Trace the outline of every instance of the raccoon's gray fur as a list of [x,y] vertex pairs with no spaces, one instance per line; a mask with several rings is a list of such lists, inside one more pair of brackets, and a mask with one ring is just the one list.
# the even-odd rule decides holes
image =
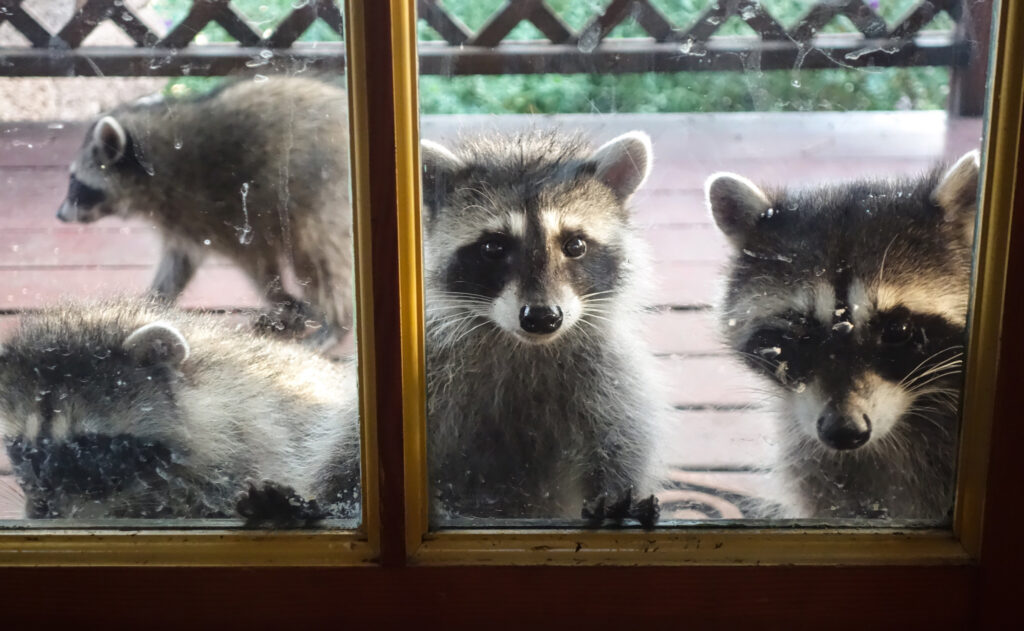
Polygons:
[[[118,107],[93,123],[71,168],[69,191],[57,215],[61,220],[88,223],[107,215],[138,216],[151,220],[163,235],[163,252],[151,289],[156,295],[173,300],[181,293],[208,252],[221,252],[242,268],[284,315],[274,324],[301,335],[314,320],[323,328],[311,337],[322,344],[350,328],[353,314],[351,219],[348,191],[346,92],[316,79],[275,77],[262,82],[238,81],[198,98],[181,100],[149,98]],[[297,300],[282,286],[282,269],[294,270],[307,305]]]
[[25,316],[18,330],[0,348],[0,429],[27,499],[29,518],[210,517],[234,515],[238,498],[250,482],[289,486],[301,497],[317,501],[331,516],[346,516],[357,510],[359,460],[355,377],[348,365],[328,360],[303,347],[234,330],[212,315],[187,314],[152,301],[127,300],[98,303],[70,303]]
[[625,134],[595,150],[579,136],[537,131],[510,135],[466,137],[453,151],[433,142],[423,142],[428,463],[436,516],[507,518],[580,518],[584,501],[600,520],[603,496],[615,501],[634,489],[636,497],[650,492],[656,429],[662,413],[647,351],[639,333],[640,281],[645,274],[644,249],[632,225],[627,201],[648,175],[651,159],[650,141],[640,132]]
[[938,169],[917,179],[878,179],[797,192],[764,192],[746,179],[732,174],[714,174],[706,184],[707,201],[715,221],[735,250],[720,316],[727,341],[752,369],[771,379],[778,396],[783,482],[800,497],[795,516],[943,520],[952,507],[959,403],[978,175],[978,153],[972,151],[948,170]]

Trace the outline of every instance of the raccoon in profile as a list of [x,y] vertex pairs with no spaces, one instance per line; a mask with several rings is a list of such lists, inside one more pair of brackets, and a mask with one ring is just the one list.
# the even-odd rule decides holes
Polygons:
[[657,426],[662,413],[649,355],[640,334],[641,282],[646,274],[645,249],[632,224],[629,199],[647,177],[652,159],[649,139],[641,132],[626,133],[596,149],[578,135],[536,131],[507,135],[482,135],[465,138],[452,150],[431,141],[423,141],[428,465],[436,518],[586,518],[595,523],[632,516],[649,526],[657,516],[654,498],[634,501],[651,491]]
[[720,316],[728,343],[750,368],[772,381],[777,396],[783,482],[800,497],[796,517],[943,520],[952,507],[959,405],[978,176],[979,153],[971,151],[949,169],[937,169],[920,178],[869,180],[802,191],[764,191],[740,176],[724,173],[711,176],[706,183],[707,202],[714,219],[734,250]]
[[64,304],[24,318],[18,330],[0,346],[0,428],[16,475],[26,496],[26,511],[29,518],[227,517],[236,515],[239,499],[250,483],[272,482],[271,488],[289,487],[301,501],[315,501],[328,516],[345,517],[358,510],[359,459],[355,378],[349,365],[325,359],[307,348],[227,327],[213,315],[186,314],[152,300]]
[[[147,98],[114,109],[94,122],[71,166],[68,193],[57,214],[62,221],[89,223],[110,215],[142,217],[155,225],[163,237],[163,251],[150,289],[156,295],[172,301],[181,293],[209,251],[221,253],[243,269],[275,307],[274,328],[296,335],[307,334],[309,325],[318,327],[311,340],[324,346],[350,328],[353,316],[352,229],[348,189],[346,94],[342,89],[316,79],[277,77],[261,82],[237,81],[194,99]],[[302,287],[302,301],[287,292],[282,282],[282,270],[291,269]]]

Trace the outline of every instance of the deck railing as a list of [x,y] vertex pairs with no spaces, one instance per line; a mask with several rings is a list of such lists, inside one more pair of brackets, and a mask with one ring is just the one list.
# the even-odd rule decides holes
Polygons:
[[[598,73],[811,69],[844,67],[947,66],[952,68],[950,109],[959,115],[981,114],[992,0],[921,0],[892,26],[884,20],[868,0],[825,0],[817,2],[795,23],[785,27],[757,0],[716,0],[688,25],[673,24],[650,0],[609,0],[576,32],[542,0],[508,0],[474,33],[437,0],[418,0],[419,15],[441,38],[420,44],[420,68],[424,74],[465,75],[469,74]],[[297,42],[318,19],[339,35],[343,34],[343,18],[337,0],[305,0],[268,33],[261,34],[226,0],[195,0],[183,19],[161,33],[149,26],[121,0],[87,0],[57,32],[50,32],[22,6],[24,0],[0,0],[0,23],[7,21],[28,40],[30,46],[0,48],[0,76],[217,76],[261,68],[265,70],[298,67],[332,69],[344,67],[344,51],[341,42]],[[101,22],[111,20],[133,40],[135,46],[82,46],[84,40]],[[236,43],[196,45],[193,38],[211,21],[221,26]],[[506,38],[523,20],[532,23],[547,39],[511,42]],[[718,30],[735,15],[756,31],[754,36],[715,35]],[[640,38],[607,38],[615,26],[632,19],[649,37]],[[825,34],[819,30],[840,15],[854,24],[857,33]],[[951,31],[924,30],[940,12],[946,12],[956,24]]]

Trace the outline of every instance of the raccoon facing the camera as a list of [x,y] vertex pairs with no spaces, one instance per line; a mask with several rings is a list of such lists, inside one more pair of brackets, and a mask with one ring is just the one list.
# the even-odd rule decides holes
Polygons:
[[[184,289],[209,251],[220,252],[242,268],[275,307],[272,326],[326,345],[351,327],[353,315],[352,232],[348,187],[346,92],[316,79],[275,77],[262,82],[236,81],[201,97],[188,99],[144,99],[117,108],[95,121],[70,169],[70,185],[57,217],[63,221],[89,223],[110,215],[142,217],[152,222],[163,236],[163,252],[151,287],[153,294],[173,301]],[[303,287],[301,301],[283,288],[282,270],[290,269]]]
[[640,132],[626,133],[595,150],[579,136],[540,131],[470,137],[451,150],[430,141],[423,142],[428,466],[436,518],[586,518],[595,523],[631,516],[650,526],[658,515],[654,497],[636,501],[651,491],[657,425],[662,413],[647,352],[639,331],[641,306],[640,282],[645,275],[644,249],[632,225],[628,200],[647,177],[652,157],[648,138]]
[[[316,502],[317,516],[350,517],[358,508],[359,459],[355,378],[347,364],[330,361],[303,347],[234,330],[211,315],[187,314],[151,301],[118,301],[62,305],[24,317],[19,329],[0,346],[0,431],[25,498],[28,518],[114,518],[259,516],[279,490],[294,505]],[[251,483],[254,487],[248,497],[241,497]]]
[[978,176],[978,152],[970,152],[948,170],[938,169],[920,178],[870,180],[794,192],[766,192],[736,174],[715,174],[706,183],[707,202],[716,223],[735,250],[720,315],[728,343],[749,366],[772,381],[778,395],[782,479],[799,498],[795,516],[821,518],[883,518],[913,520],[946,519],[953,502],[959,405]]

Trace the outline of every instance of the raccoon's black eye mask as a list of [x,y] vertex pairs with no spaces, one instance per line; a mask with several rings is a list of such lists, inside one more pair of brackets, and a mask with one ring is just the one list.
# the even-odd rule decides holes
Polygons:
[[105,201],[106,195],[102,190],[94,188],[88,185],[83,183],[71,174],[66,198],[77,206],[88,208]]
[[171,452],[165,447],[155,443],[143,441],[132,435],[109,435],[90,434],[63,441],[44,438],[33,441],[20,437],[5,440],[7,450],[16,478],[28,494],[62,493],[81,496],[87,499],[100,499],[140,480],[162,480],[168,477],[172,464]]

